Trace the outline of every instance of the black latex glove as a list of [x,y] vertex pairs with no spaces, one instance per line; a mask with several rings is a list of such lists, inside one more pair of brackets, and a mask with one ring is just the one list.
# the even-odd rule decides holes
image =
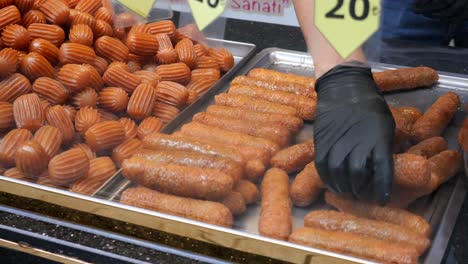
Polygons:
[[318,103],[316,119],[314,124],[315,156],[316,167],[323,182],[334,192],[348,194],[359,199],[372,200],[384,204],[389,200],[393,178],[393,145],[395,122],[383,96],[373,79],[370,68],[354,62],[355,65],[338,65],[317,80],[316,87],[318,95]]

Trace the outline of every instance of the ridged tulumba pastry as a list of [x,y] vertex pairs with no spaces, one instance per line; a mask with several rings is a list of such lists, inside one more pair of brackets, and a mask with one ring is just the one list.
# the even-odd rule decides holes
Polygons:
[[99,106],[103,108],[112,112],[119,112],[124,111],[127,107],[127,106],[129,99],[127,92],[121,88],[117,87],[109,87],[102,89],[99,94]]
[[85,134],[85,138],[86,142],[94,151],[99,152],[112,149],[114,147],[122,143],[125,139],[125,132],[123,127],[121,123],[117,121],[105,121],[94,125],[87,130]]
[[47,77],[41,77],[36,79],[32,86],[32,90],[40,97],[47,100],[53,104],[63,104],[68,100],[70,95],[68,89],[66,89],[64,85],[57,81],[51,78]]
[[127,108],[127,114],[131,117],[138,120],[142,120],[150,115],[153,109],[154,103],[156,99],[156,93],[155,89],[152,85],[147,83],[143,83],[138,86],[134,91],[131,96]]
[[45,120],[45,115],[42,107],[40,102],[40,98],[34,93],[26,94],[19,97],[14,101],[13,106],[13,110],[15,121],[17,127],[27,129],[31,131],[35,131],[40,128],[43,124]]
[[59,48],[49,41],[41,38],[37,38],[33,40],[32,41],[29,46],[29,52],[36,52],[40,54],[46,58],[51,64],[56,64],[59,60]]
[[47,156],[48,160],[49,160],[57,154],[59,150],[63,140],[63,136],[59,129],[49,125],[45,125],[47,126],[43,126],[35,132],[33,139],[40,144],[43,148]]

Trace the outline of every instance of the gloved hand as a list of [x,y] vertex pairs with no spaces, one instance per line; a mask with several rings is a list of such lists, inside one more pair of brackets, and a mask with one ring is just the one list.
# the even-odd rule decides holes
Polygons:
[[314,125],[315,157],[316,167],[323,182],[334,192],[347,194],[360,199],[378,201],[381,205],[389,201],[393,179],[393,145],[395,125],[392,115],[384,98],[374,81],[370,68],[362,64],[354,63],[346,65],[338,65],[318,79],[316,85],[318,96],[318,102],[316,118]]
[[414,0],[413,7],[414,12],[428,17],[440,19],[445,22],[449,22],[450,23],[459,21],[461,19],[462,21],[468,18],[467,10],[468,8],[468,1],[464,0]]

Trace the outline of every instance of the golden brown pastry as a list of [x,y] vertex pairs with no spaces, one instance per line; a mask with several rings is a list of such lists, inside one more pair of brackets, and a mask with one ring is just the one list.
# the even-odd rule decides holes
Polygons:
[[20,24],[21,22],[21,15],[17,7],[13,5],[11,5],[0,9],[0,30],[2,30],[7,26],[13,24]]
[[127,110],[128,115],[134,119],[141,120],[147,117],[151,114],[156,98],[156,92],[154,87],[148,83],[144,83],[139,85],[132,94],[128,103]]
[[60,105],[55,105],[48,110],[46,114],[46,119],[49,125],[53,126],[59,129],[62,134],[63,138],[63,143],[67,144],[73,141],[75,133],[74,126],[72,121],[70,117],[65,108]]
[[30,131],[25,129],[13,129],[5,135],[3,139],[0,144],[0,161],[2,165],[6,167],[10,167],[15,165],[15,155],[18,148],[25,142],[29,140],[33,137]]
[[47,40],[41,38],[37,38],[33,40],[32,41],[29,46],[29,51],[38,53],[45,57],[51,64],[56,64],[59,60],[59,49],[54,44]]
[[126,91],[118,87],[108,87],[103,89],[102,89],[100,93],[99,94],[99,106],[107,110],[114,112],[120,112],[126,109],[129,99],[128,95]]
[[3,31],[2,34],[2,40],[4,45],[18,50],[22,50],[28,47],[31,39],[30,40],[30,35],[27,29],[22,26],[17,24],[7,26]]
[[138,152],[143,149],[143,148],[142,144],[140,140],[135,138],[131,138],[126,140],[121,144],[116,147],[112,150],[112,160],[120,167],[125,159],[127,159],[131,157]]
[[97,109],[87,106],[85,106],[80,109],[77,113],[74,122],[75,120],[75,125],[76,131],[84,135],[87,130],[88,129],[92,126],[100,122],[100,115]]
[[18,73],[14,73],[5,79],[0,82],[0,101],[6,101],[12,103],[15,99],[24,94],[31,92],[31,84],[29,80],[23,75]]
[[177,116],[179,115],[180,111],[177,107],[163,103],[164,102],[156,102],[153,108],[152,115],[160,119],[165,124],[169,123],[171,121]]
[[43,3],[39,8],[39,10],[43,12],[45,14],[46,18],[46,19],[49,23],[61,26],[62,25],[69,21],[68,20],[70,12],[70,10],[67,4],[61,0],[47,0],[43,2]]
[[126,117],[124,117],[117,120],[123,125],[125,132],[125,138],[127,139],[131,139],[137,137],[137,126],[135,122],[131,119]]
[[0,131],[8,131],[11,129],[15,127],[15,122],[13,112],[13,105],[7,102],[0,102]]
[[86,142],[94,151],[99,152],[111,149],[116,146],[122,143],[125,139],[125,131],[121,123],[117,121],[103,121],[105,122],[98,123],[89,128],[85,133],[85,138]]
[[31,24],[35,23],[46,24],[46,17],[44,13],[38,10],[30,10],[24,14],[22,20],[22,25],[26,28],[28,28]]
[[45,120],[45,114],[41,105],[39,97],[36,94],[32,93],[30,94],[22,95],[15,100],[13,104],[13,112],[16,125],[19,128],[24,128],[33,131],[35,131],[40,128],[43,124]]
[[30,25],[29,25],[28,29],[31,39],[41,38],[49,41],[58,47],[64,42],[65,36],[64,30],[60,27],[56,25],[42,24],[38,23],[34,23]]
[[70,42],[79,44],[87,46],[91,46],[93,45],[94,37],[92,29],[87,25],[83,24],[78,24],[72,26],[69,33],[69,38]]
[[5,48],[1,50],[0,51],[0,77],[7,77],[16,72],[20,64],[19,55],[17,51],[11,48]]
[[85,176],[89,169],[89,160],[86,154],[82,149],[74,148],[57,155],[50,160],[48,168],[49,176],[52,181],[56,184],[60,186],[66,186],[76,181]]
[[186,104],[188,97],[188,91],[184,86],[174,82],[166,81],[161,81],[156,88],[156,94],[157,102],[161,102],[167,104],[172,105],[180,109],[182,109]]
[[161,131],[161,130],[164,126],[164,125],[161,120],[155,117],[147,117],[142,121],[138,127],[137,132],[138,138],[141,140],[148,135],[152,133]]
[[42,146],[37,142],[33,140],[29,140],[20,145],[17,150],[15,154],[15,163],[17,168],[27,177],[33,179],[38,177],[41,173],[47,169],[48,161],[49,161],[46,153]]
[[42,146],[46,154],[48,161],[57,154],[62,143],[63,138],[62,134],[58,128],[51,126],[47,125],[43,126],[35,132],[33,139]]
[[96,40],[95,45],[95,49],[98,55],[103,57],[111,61],[124,61],[128,58],[129,50],[127,46],[118,39],[107,36],[102,36]]
[[156,68],[156,73],[160,76],[162,81],[170,81],[179,83],[183,85],[188,84],[191,78],[191,73],[190,69],[186,64],[182,63],[173,63],[171,64],[167,64],[161,65]]
[[34,52],[31,52],[22,59],[20,63],[20,71],[31,80],[34,80],[40,77],[47,77],[54,78],[54,69],[47,59],[38,53]]
[[51,78],[47,77],[41,77],[36,79],[32,86],[32,89],[37,95],[53,104],[63,104],[68,100],[69,96],[69,92],[64,85],[57,81]]

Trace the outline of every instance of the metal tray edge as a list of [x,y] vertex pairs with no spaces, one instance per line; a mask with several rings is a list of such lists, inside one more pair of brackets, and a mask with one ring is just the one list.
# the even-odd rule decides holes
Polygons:
[[32,183],[25,183],[19,180],[0,176],[0,192],[10,193],[33,199],[37,199],[45,202],[69,207],[73,209],[119,220],[170,233],[195,239],[217,245],[235,249],[254,254],[258,254],[290,262],[299,263],[329,263],[376,263],[357,258],[346,256],[332,252],[299,245],[246,233],[229,228],[217,226],[176,216],[135,207],[115,202],[45,186]]

